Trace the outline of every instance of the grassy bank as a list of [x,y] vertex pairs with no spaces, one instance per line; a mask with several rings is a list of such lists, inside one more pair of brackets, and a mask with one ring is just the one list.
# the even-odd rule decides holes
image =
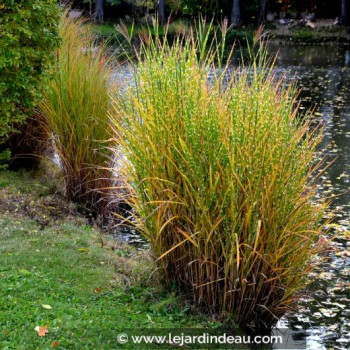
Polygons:
[[349,43],[349,36],[347,33],[346,28],[336,26],[338,27],[326,28],[317,28],[317,29],[294,27],[285,27],[277,28],[271,31],[271,37],[276,40],[279,40],[286,43],[291,42],[291,43],[308,44],[322,44],[326,45],[337,44],[344,44]]
[[[342,44],[349,43],[349,35],[346,28],[340,26],[326,27],[321,27],[313,29],[306,27],[299,27],[275,25],[270,23],[266,24],[265,28],[272,40],[281,41],[282,43],[315,44]],[[252,41],[256,30],[257,30],[257,26],[246,26],[248,27],[236,28],[231,28],[227,33],[227,37],[226,38],[227,44],[240,43],[244,45],[246,44],[246,40]],[[116,31],[114,23],[108,23],[104,24],[94,24],[93,27],[94,32],[101,38],[108,41],[111,44],[116,44],[123,41],[122,35]],[[185,33],[190,31],[190,26],[183,21],[175,22],[170,25],[169,32],[171,34]],[[136,25],[134,32],[135,34],[145,32],[145,29],[141,26]],[[164,34],[162,28],[160,28],[160,35]],[[130,30],[131,25],[127,26]]]
[[[119,329],[144,327],[157,328],[195,326],[205,325],[203,319],[193,315],[189,305],[163,290],[158,283],[152,261],[147,253],[116,242],[106,236],[101,236],[97,230],[87,225],[86,220],[76,212],[76,208],[60,195],[60,185],[52,182],[51,178],[41,174],[0,172],[0,254],[1,258],[0,275],[0,349],[104,349],[117,348],[116,337]],[[35,327],[47,325],[48,332],[45,336],[39,337]]]

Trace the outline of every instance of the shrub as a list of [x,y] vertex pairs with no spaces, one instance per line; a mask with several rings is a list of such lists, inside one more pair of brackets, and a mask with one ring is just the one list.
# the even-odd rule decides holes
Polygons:
[[38,169],[43,157],[47,152],[49,145],[49,136],[46,132],[46,128],[44,127],[42,114],[38,111],[33,111],[33,113],[27,118],[23,124],[17,124],[17,130],[9,135],[7,140],[3,145],[3,147],[8,149],[10,160],[6,161],[5,166],[11,170],[19,170],[20,168],[24,168],[28,170]]
[[182,35],[184,36],[189,34],[191,30],[191,28],[190,26],[186,21],[182,20],[178,20],[173,22],[169,25],[169,27],[168,34],[175,35]]
[[267,328],[273,325],[293,303],[297,292],[304,286],[313,265],[311,260],[321,247],[317,242],[322,229],[321,220],[326,204],[314,202],[315,186],[310,178],[313,173],[314,152],[322,136],[318,131],[311,131],[309,118],[299,118],[293,89],[284,87],[285,81],[275,79],[270,66],[258,66],[258,61],[264,62],[263,54],[259,53],[249,69],[233,69],[228,66],[220,70],[214,68],[215,55],[198,56],[198,42],[193,38],[182,43],[178,39],[171,47],[165,40],[163,44],[156,40],[143,48],[145,58],[136,63],[133,83],[126,91],[126,95],[115,100],[116,140],[121,146],[119,150],[125,157],[125,173],[131,194],[130,204],[136,211],[130,213],[136,226],[150,242],[153,251],[169,285],[175,285],[183,292],[190,292],[196,303],[201,304],[223,319],[229,319],[241,324]]
[[0,4],[0,31],[1,35],[0,46],[0,144],[1,152],[4,152],[4,145],[9,135],[17,130],[33,112],[41,98],[42,92],[45,88],[54,62],[55,50],[59,45],[58,31],[59,9],[55,0],[21,0],[17,1],[9,0],[3,0]]
[[60,33],[62,40],[62,45],[58,53],[58,69],[45,94],[45,98],[40,108],[45,116],[48,127],[48,131],[54,135],[54,142],[61,160],[66,184],[66,192],[68,197],[75,202],[80,203],[94,211],[103,212],[108,202],[106,198],[111,177],[110,171],[106,169],[110,157],[107,141],[110,137],[107,113],[110,105],[109,97],[110,69],[103,53],[103,47],[95,45],[95,37],[91,33],[90,26],[80,19],[71,19],[66,12],[62,15],[60,26]]

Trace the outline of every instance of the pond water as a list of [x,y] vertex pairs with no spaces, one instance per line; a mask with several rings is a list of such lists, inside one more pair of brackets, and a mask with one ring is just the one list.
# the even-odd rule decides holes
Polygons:
[[[320,195],[325,196],[337,195],[333,201],[330,215],[333,221],[330,227],[330,235],[337,233],[337,237],[332,243],[325,262],[319,265],[314,275],[314,280],[301,300],[297,312],[287,315],[278,323],[282,326],[288,326],[295,330],[302,329],[307,329],[307,349],[317,350],[328,349],[350,349],[350,48],[338,46],[284,46],[278,47],[271,45],[269,50],[273,53],[279,52],[275,68],[278,74],[287,76],[288,81],[296,82],[300,90],[301,109],[315,108],[314,116],[320,119],[325,126],[326,134],[323,142],[323,146],[329,145],[326,154],[329,162],[337,158],[334,162],[321,177]],[[127,229],[116,233],[117,238],[145,247],[145,243],[136,232]]]
[[330,234],[337,233],[337,237],[332,243],[325,262],[320,265],[315,272],[315,281],[311,284],[308,294],[300,300],[299,307],[297,313],[289,315],[281,321],[297,329],[303,328],[307,330],[307,349],[350,349],[350,176],[350,48],[334,46],[330,47],[316,46],[286,46],[278,47],[271,46],[271,52],[279,52],[276,67],[277,73],[286,74],[288,79],[295,81],[300,89],[301,108],[315,108],[315,116],[320,119],[325,126],[326,133],[323,145],[329,145],[326,154],[328,161],[336,160],[322,176],[320,195],[325,196],[336,195],[332,204],[332,220]]

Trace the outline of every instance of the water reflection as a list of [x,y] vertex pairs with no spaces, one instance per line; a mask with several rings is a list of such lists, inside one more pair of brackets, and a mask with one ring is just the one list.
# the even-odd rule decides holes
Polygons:
[[335,47],[312,47],[295,46],[291,47],[271,47],[271,52],[279,52],[276,69],[281,74],[286,73],[290,80],[296,81],[301,90],[300,97],[303,108],[307,109],[316,107],[315,114],[321,120],[325,127],[326,133],[323,146],[329,145],[326,152],[329,162],[337,157],[337,161],[322,175],[321,196],[337,195],[332,204],[334,222],[330,230],[338,232],[339,237],[332,243],[332,249],[328,254],[326,262],[319,266],[316,272],[315,281],[310,287],[308,295],[300,300],[298,312],[287,316],[286,320],[291,327],[307,329],[307,349],[350,349],[350,343],[350,239],[349,235],[350,179],[350,71],[349,67],[350,57],[349,48]]

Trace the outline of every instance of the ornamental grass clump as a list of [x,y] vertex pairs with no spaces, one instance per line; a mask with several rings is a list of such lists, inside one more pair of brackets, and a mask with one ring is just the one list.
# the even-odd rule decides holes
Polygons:
[[46,92],[44,101],[41,105],[41,109],[44,113],[49,133],[53,135],[54,143],[60,158],[65,178],[67,196],[72,200],[98,213],[103,213],[108,203],[108,190],[111,186],[111,173],[108,169],[108,164],[111,156],[107,141],[110,137],[108,114],[110,106],[110,70],[102,45],[98,46],[89,26],[81,19],[70,18],[65,11],[62,15],[60,26],[60,35],[62,39],[62,44],[57,56],[57,70],[53,79]]
[[257,54],[250,67],[234,70],[228,66],[216,69],[219,50],[212,54],[200,55],[197,38],[183,42],[179,39],[171,45],[156,39],[143,46],[141,59],[134,65],[135,73],[133,82],[122,96],[115,100],[115,131],[118,149],[125,157],[124,169],[130,192],[130,204],[134,209],[131,220],[151,243],[152,251],[169,285],[191,295],[196,303],[207,308],[214,314],[242,325],[250,325],[269,328],[285,313],[295,300],[297,294],[304,286],[313,265],[312,259],[320,248],[318,240],[322,230],[321,220],[326,204],[314,202],[316,188],[311,177],[317,165],[314,158],[315,150],[321,139],[319,129],[311,129],[309,119],[299,116],[293,88],[287,88],[283,79],[278,80],[264,59],[264,53]]

